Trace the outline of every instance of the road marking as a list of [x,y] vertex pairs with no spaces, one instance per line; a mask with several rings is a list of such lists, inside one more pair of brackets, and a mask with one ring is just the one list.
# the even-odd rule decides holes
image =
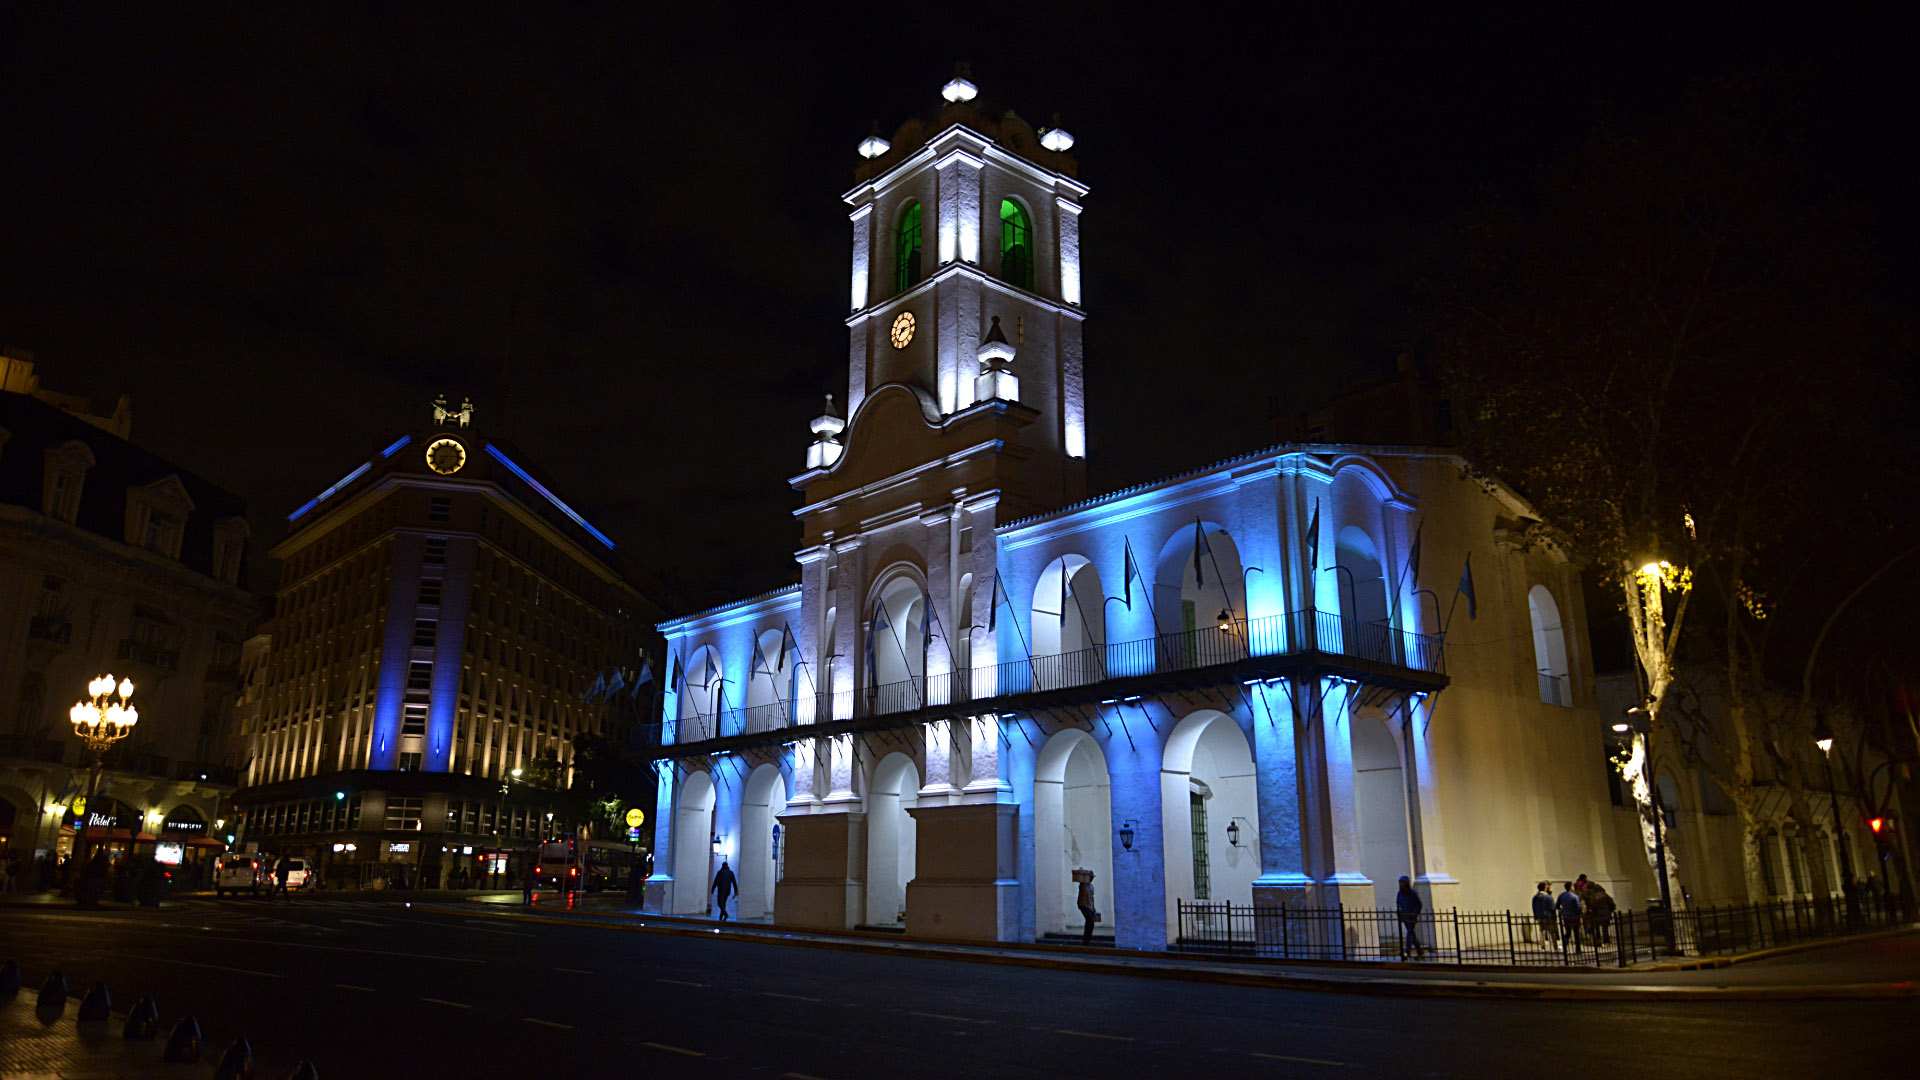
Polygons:
[[1250,1055],[1259,1058],[1297,1063],[1312,1064],[1330,1067],[1344,1067],[1345,1063],[1337,1061],[1290,1056],[1252,1051]]
[[806,996],[766,991],[762,991],[760,995],[790,1000],[812,1003],[822,1003],[822,999]]
[[515,936],[529,938],[537,937],[535,934],[515,931],[476,927],[467,927],[466,929],[476,932],[488,933],[506,936]]
[[640,1045],[653,1049],[691,1057],[703,1057],[707,1055],[703,1052],[656,1042],[647,1041]]
[[371,988],[350,984],[341,984],[335,983],[334,986],[341,989],[358,992],[371,993],[378,992]]
[[131,957],[132,958],[208,969],[278,979],[284,977],[278,973],[261,971],[154,956]]
[[430,997],[423,997],[419,1000],[425,1002],[450,1007],[465,1009],[469,1009],[473,1007],[469,1004]]
[[339,921],[346,924],[351,924],[379,928],[385,928],[388,924],[377,922],[348,918],[343,918]]
[[563,973],[592,976],[597,973],[588,970],[559,967],[555,967],[554,971]]
[[942,1014],[922,1012],[909,1012],[910,1016],[965,1023],[973,1022],[971,1018]]
[[1068,1029],[1054,1029],[1055,1033],[1065,1035],[1120,1042],[1130,1042],[1135,1041],[1134,1037],[1086,1032]]
[[654,981],[659,983],[697,988],[706,988],[708,984],[665,978],[655,978]]
[[793,1072],[781,1074],[779,1080],[822,1080],[820,1078],[805,1074]]
[[563,1030],[572,1030],[574,1026],[567,1024],[529,1017],[521,1017],[522,1021],[533,1024],[546,1027]]

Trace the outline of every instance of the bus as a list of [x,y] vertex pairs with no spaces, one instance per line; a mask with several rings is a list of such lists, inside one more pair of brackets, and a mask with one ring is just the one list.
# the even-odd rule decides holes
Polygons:
[[585,851],[585,872],[588,877],[588,888],[593,891],[607,890],[625,892],[633,865],[640,864],[644,877],[650,852],[625,841],[588,840],[580,842]]
[[555,839],[540,844],[533,880],[534,888],[551,887],[564,893],[577,891],[598,892],[609,889],[624,891],[632,867],[638,862],[644,867],[647,853],[628,843],[589,840]]

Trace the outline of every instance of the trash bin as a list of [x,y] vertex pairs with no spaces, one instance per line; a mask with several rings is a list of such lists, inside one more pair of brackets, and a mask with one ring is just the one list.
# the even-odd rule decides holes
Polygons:
[[1672,913],[1658,897],[1644,901],[1648,919],[1649,934],[1651,939],[1650,944],[1657,947],[1663,943],[1670,954],[1675,950]]

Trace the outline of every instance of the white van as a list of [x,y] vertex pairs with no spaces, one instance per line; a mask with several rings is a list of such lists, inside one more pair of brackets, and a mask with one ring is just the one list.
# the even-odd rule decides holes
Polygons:
[[228,891],[239,892],[244,891],[252,895],[258,895],[262,886],[270,881],[269,869],[257,853],[231,852],[218,856],[214,881],[217,897],[223,897]]

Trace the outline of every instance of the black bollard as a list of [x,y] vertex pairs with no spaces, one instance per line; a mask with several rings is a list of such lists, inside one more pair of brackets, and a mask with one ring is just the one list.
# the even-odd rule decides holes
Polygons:
[[77,1023],[105,1023],[110,1017],[110,995],[103,982],[96,982],[88,991],[83,998],[78,1011]]
[[151,996],[145,996],[138,1001],[128,1015],[124,1030],[124,1038],[131,1040],[149,1040],[156,1037],[159,1020],[156,1003]]
[[213,1080],[253,1080],[254,1069],[250,1046],[244,1037],[237,1037],[218,1063]]
[[198,1061],[201,1055],[201,1033],[198,1024],[190,1014],[182,1018],[173,1030],[164,1051],[164,1060],[170,1063],[188,1063]]
[[317,1071],[310,1061],[301,1061],[290,1076],[288,1080],[317,1080]]
[[67,984],[63,974],[57,968],[47,978],[39,992],[36,1008],[54,1010],[63,1008],[68,996]]
[[0,1000],[11,1000],[16,996],[21,985],[21,976],[18,961],[8,960],[0,968]]

